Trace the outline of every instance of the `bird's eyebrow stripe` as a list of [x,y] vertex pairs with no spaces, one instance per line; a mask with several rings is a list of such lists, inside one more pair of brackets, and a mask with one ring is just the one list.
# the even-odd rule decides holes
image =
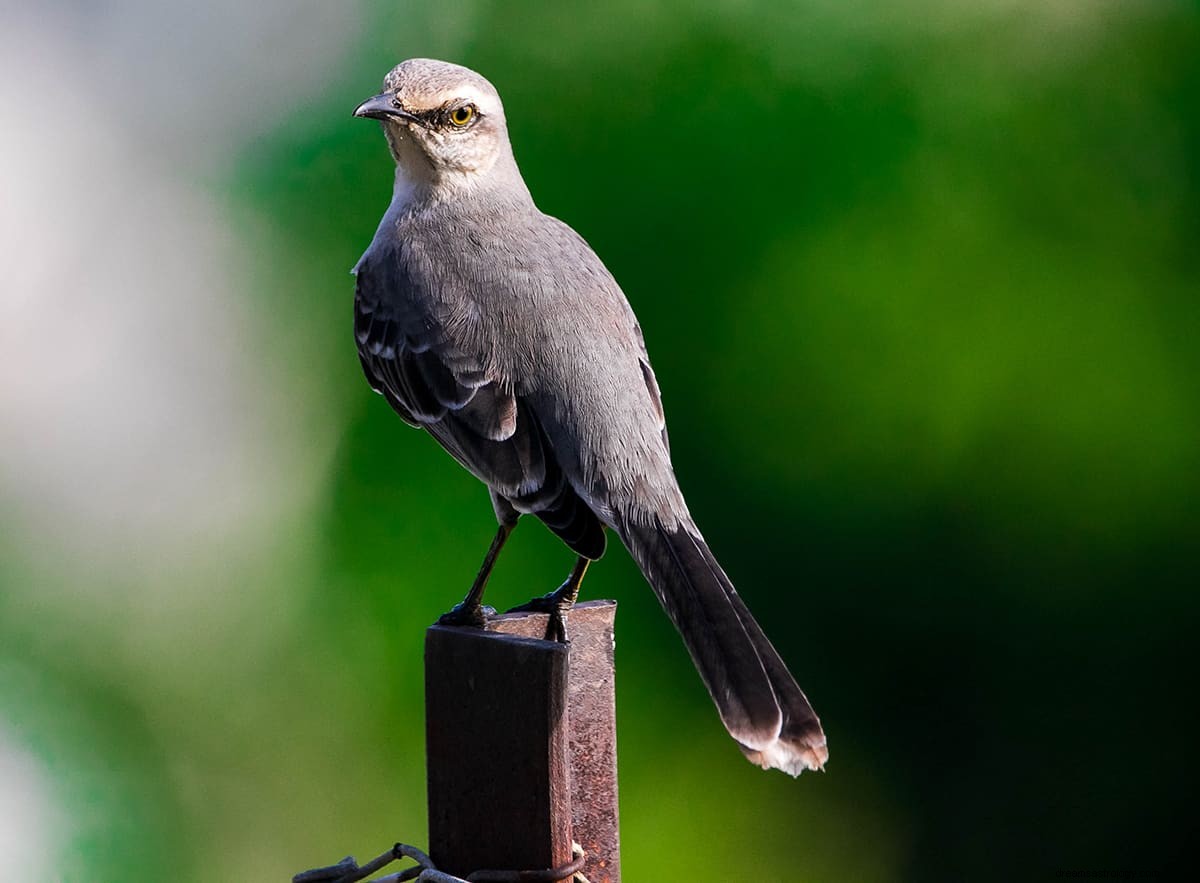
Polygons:
[[446,114],[457,107],[469,105],[476,108],[476,114],[482,116],[474,102],[457,97],[449,99],[435,107],[419,110],[405,108],[406,111],[427,125],[435,125],[442,121]]

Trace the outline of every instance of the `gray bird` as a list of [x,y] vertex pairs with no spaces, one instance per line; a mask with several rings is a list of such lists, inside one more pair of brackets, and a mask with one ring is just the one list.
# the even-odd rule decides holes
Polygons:
[[678,630],[729,732],[752,762],[794,774],[822,767],[828,756],[822,728],[808,701],[725,574],[694,524],[673,473],[660,393],[637,320],[616,281],[580,235],[536,208],[514,159],[500,97],[489,81],[467,68],[433,59],[409,59],[386,74],[383,92],[360,104],[354,116],[379,119],[396,165],[392,202],[356,268],[355,330],[360,360],[369,383],[408,424],[427,430],[459,463],[487,485],[500,527],[468,595],[442,622],[481,625],[483,589],[500,550],[522,514],[533,514],[579,556],[571,574],[558,590],[526,606],[559,614],[574,603],[589,562],[604,554],[606,526],[622,539]]

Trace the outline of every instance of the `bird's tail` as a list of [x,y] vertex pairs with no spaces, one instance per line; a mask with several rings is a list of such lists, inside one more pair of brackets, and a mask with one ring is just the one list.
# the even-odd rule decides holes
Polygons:
[[748,759],[764,768],[778,768],[796,777],[805,769],[821,769],[828,757],[825,737],[816,713],[694,526],[686,523],[669,530],[655,519],[651,525],[619,524],[617,530],[680,633],[726,727]]

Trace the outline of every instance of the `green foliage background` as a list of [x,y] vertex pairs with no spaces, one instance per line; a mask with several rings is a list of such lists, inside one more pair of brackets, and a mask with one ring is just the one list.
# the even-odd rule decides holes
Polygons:
[[[278,434],[320,432],[334,439],[318,493],[256,557],[203,567],[244,612],[201,652],[124,652],[108,645],[104,613],[83,624],[31,595],[0,610],[0,715],[50,774],[79,879],[262,880],[424,836],[420,630],[464,591],[494,529],[486,494],[427,438],[403,426],[360,379],[350,334],[351,267],[390,197],[390,160],[376,126],[349,118],[396,60],[415,55],[445,56],[484,72],[504,95],[517,157],[540,207],[578,228],[608,264],[639,314],[664,394],[678,476],[708,539],[824,718],[832,756],[826,773],[792,779],[751,769],[727,740],[684,651],[624,551],[615,545],[584,586],[589,597],[617,597],[622,830],[626,880],[932,881],[1052,879],[1059,871],[1151,871],[1184,859],[1192,744],[1182,680],[1196,626],[1195,572],[1200,539],[1200,14],[1193,3],[1063,2],[619,3],[368,4],[350,64],[206,180],[257,255],[253,309],[278,336],[255,349],[269,371],[304,370],[313,380],[310,422],[279,420]],[[489,596],[502,607],[557,585],[572,559],[538,524],[524,524],[504,554]],[[3,541],[0,580],[48,580]],[[174,576],[158,576],[168,605]]]

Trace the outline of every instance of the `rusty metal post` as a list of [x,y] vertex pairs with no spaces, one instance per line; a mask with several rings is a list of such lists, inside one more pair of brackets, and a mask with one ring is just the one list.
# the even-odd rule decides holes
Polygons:
[[566,709],[568,651],[566,645],[466,628],[435,626],[428,628],[426,642],[426,711],[430,856],[439,869],[461,877],[482,869],[520,870],[558,867],[570,862],[572,842],[568,763],[568,737]]
[[[570,641],[568,692],[572,822],[575,840],[586,850],[584,874],[591,883],[616,883],[620,882],[615,708],[615,601],[602,600],[577,604],[568,615],[567,626]],[[508,614],[491,619],[488,629],[530,637],[542,637],[545,633],[548,616],[541,614]]]
[[545,640],[546,614],[508,614],[490,619],[488,631],[432,626],[426,634],[426,684],[429,824],[430,855],[440,869],[463,876],[479,869],[528,870],[561,866],[569,861],[572,837],[584,847],[587,857],[583,872],[592,883],[619,883],[613,640],[615,601],[581,603],[568,614],[569,646]]

